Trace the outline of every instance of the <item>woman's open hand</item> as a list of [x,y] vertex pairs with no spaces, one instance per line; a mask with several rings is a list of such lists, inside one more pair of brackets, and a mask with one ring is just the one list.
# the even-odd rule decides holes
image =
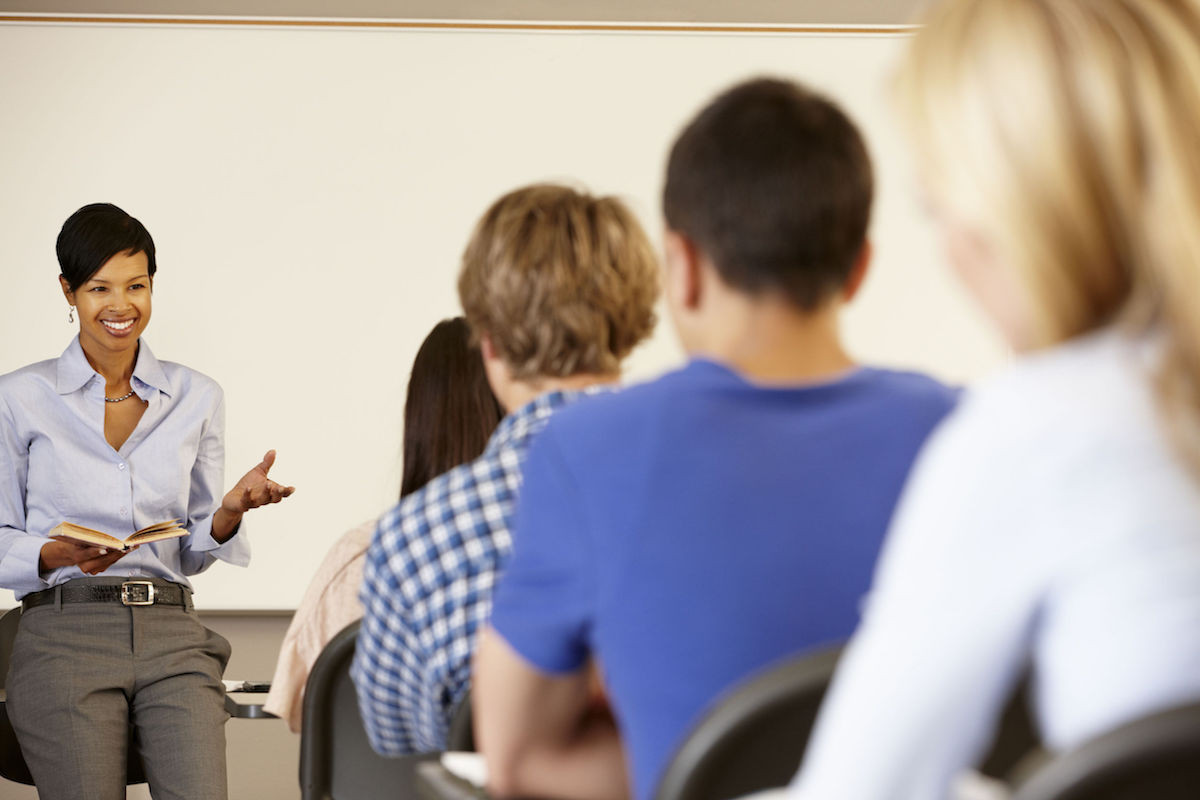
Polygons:
[[244,513],[250,510],[269,503],[277,503],[294,492],[295,488],[291,486],[284,486],[268,478],[268,472],[275,461],[276,451],[270,450],[265,455],[263,460],[243,476],[224,497],[221,506],[213,518],[212,535],[215,540],[222,543],[228,540],[235,533]]
[[239,515],[247,511],[269,503],[277,503],[289,496],[296,490],[291,486],[283,486],[268,477],[268,472],[275,460],[276,450],[269,450],[262,461],[243,476],[225,496],[222,503],[222,509],[230,513]]

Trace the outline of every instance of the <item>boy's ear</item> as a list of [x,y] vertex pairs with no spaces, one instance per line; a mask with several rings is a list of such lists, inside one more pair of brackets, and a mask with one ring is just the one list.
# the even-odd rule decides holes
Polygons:
[[667,290],[670,294],[675,305],[681,309],[692,310],[698,307],[702,294],[700,252],[694,243],[684,235],[667,229],[664,239]]
[[842,302],[849,302],[856,296],[862,285],[868,272],[873,255],[873,249],[870,240],[865,239],[842,290]]
[[495,349],[490,337],[485,334],[480,337],[480,346],[481,354],[484,359],[495,359]]
[[507,364],[499,354],[489,335],[483,333],[480,337],[480,353],[486,378],[494,395],[507,412],[515,410],[511,405],[509,399],[510,391],[513,381]]

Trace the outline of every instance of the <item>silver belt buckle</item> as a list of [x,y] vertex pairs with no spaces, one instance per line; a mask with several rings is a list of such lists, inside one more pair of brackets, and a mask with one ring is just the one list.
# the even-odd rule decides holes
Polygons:
[[148,581],[130,581],[121,584],[121,603],[126,606],[148,606],[154,603],[156,593],[154,584]]

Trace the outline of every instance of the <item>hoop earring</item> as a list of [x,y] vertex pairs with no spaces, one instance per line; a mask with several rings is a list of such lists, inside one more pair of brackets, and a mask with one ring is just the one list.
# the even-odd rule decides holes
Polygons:
[[75,308],[73,305],[69,307],[69,311],[68,322],[73,324],[75,320],[74,315]]

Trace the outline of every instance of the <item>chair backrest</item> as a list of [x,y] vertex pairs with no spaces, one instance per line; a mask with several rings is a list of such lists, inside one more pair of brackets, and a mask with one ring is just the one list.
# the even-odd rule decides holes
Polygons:
[[362,723],[350,670],[360,623],[356,621],[347,626],[328,643],[314,664],[306,684],[303,709],[299,776],[303,800],[391,800],[416,796],[415,765],[433,756],[383,757],[373,751]]
[[447,751],[474,752],[475,748],[472,705],[470,689],[458,703],[451,718],[447,740]]
[[1035,754],[1042,752],[1042,741],[1032,714],[1032,672],[1027,669],[1011,695],[996,724],[992,741],[983,758],[976,767],[978,771],[987,776],[1005,781],[1011,781],[1015,769]]
[[10,609],[0,616],[0,688],[4,688],[6,684],[8,671],[13,647],[20,622],[21,611],[19,607]]
[[[0,708],[0,775],[9,780],[28,785],[33,785],[33,781],[23,757],[21,750],[7,713],[7,700]],[[0,688],[6,687],[8,671],[12,650],[20,620],[21,608],[12,608],[0,617]]]
[[[11,781],[32,786],[34,781],[22,753],[7,711],[7,694],[0,706],[0,776]],[[0,617],[0,689],[6,689],[8,672],[13,647],[19,626],[22,610],[18,607],[9,610]],[[128,785],[146,783],[144,766],[134,736],[134,730],[131,725],[128,746],[127,774],[126,781]]]
[[1097,738],[1072,751],[1051,758],[1018,784],[1013,800],[1194,800],[1200,796],[1200,702],[1156,713],[1130,723]]
[[787,784],[796,773],[820,705],[842,650],[838,647],[791,659],[748,679],[718,701],[677,750],[658,786],[656,800],[723,800]]

